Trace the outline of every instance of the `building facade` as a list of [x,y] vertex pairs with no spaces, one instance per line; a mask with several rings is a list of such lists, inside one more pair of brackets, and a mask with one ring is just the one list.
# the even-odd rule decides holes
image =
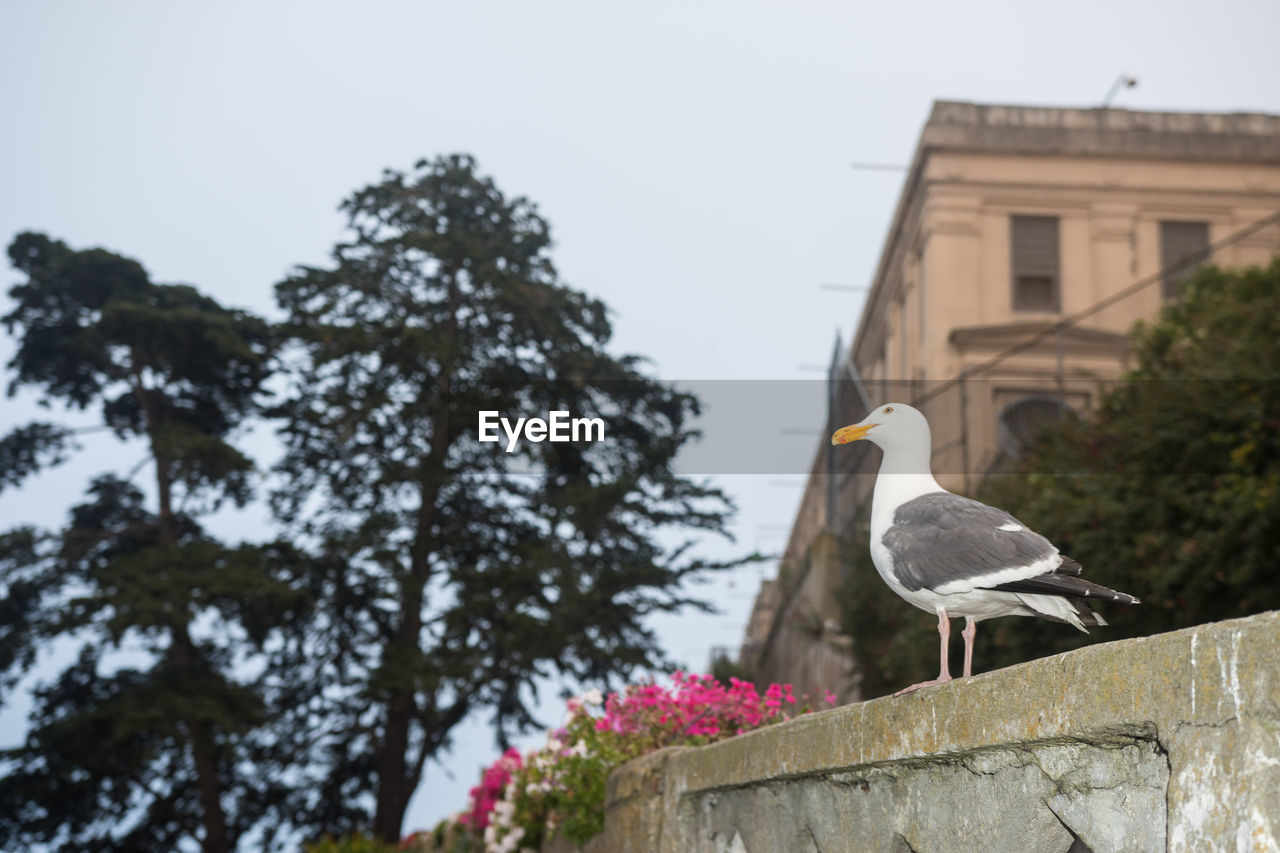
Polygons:
[[[1042,421],[1085,411],[1127,367],[1127,334],[1136,320],[1152,317],[1200,262],[1229,266],[1267,263],[1280,249],[1280,115],[1205,114],[1025,107],[936,102],[922,131],[852,344],[833,353],[827,430],[862,418],[871,407],[889,401],[912,402],[926,413],[934,430],[934,472],[945,487],[965,493],[982,476],[1016,459]],[[776,586],[760,597],[744,642],[742,662],[768,680],[789,680],[805,687],[840,685],[848,698],[857,698],[847,640],[839,636],[835,592],[841,581],[831,543],[869,499],[878,458],[865,444],[838,456],[822,441],[804,492]]]

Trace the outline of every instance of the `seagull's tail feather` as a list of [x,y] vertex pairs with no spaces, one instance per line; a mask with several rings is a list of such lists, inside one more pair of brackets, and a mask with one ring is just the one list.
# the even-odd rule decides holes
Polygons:
[[1104,626],[1108,624],[1104,618],[1086,605],[1084,599],[1092,599],[1130,604],[1140,603],[1136,597],[1081,578],[1081,565],[1066,556],[1054,571],[1033,577],[1001,584],[989,588],[995,590],[1014,593],[1034,615],[1071,625],[1088,634],[1087,626]]
[[1062,560],[1058,567],[1054,569],[1054,573],[1059,574],[1067,574],[1077,576],[1081,575],[1082,567],[1078,562],[1065,555],[1060,555]]
[[1108,624],[1105,619],[1078,599],[1068,599],[1060,595],[1053,595],[1018,593],[1017,597],[1027,609],[1024,615],[1031,615],[1071,625],[1088,634],[1088,626],[1104,626]]
[[1093,598],[1104,601],[1113,601],[1125,604],[1140,604],[1139,598],[1069,574],[1054,572],[1022,580],[1013,581],[997,585],[989,588],[996,590],[1009,592],[1064,596],[1075,599],[1084,598]]

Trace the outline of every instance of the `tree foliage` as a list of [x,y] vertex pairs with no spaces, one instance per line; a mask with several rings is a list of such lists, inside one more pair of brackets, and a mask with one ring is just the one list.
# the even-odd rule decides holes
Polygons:
[[[489,711],[499,740],[534,723],[530,702],[547,676],[600,682],[664,662],[646,616],[687,606],[709,609],[684,591],[683,582],[740,561],[709,561],[694,555],[698,537],[723,534],[731,506],[719,491],[675,474],[672,460],[693,436],[698,400],[648,376],[640,358],[609,353],[610,325],[604,304],[562,284],[550,259],[550,230],[530,201],[506,198],[467,156],[419,163],[409,175],[390,172],[343,203],[352,231],[327,268],[300,268],[275,289],[286,319],[279,327],[220,305],[190,286],[153,283],[140,263],[102,249],[77,250],[41,234],[19,234],[8,251],[23,280],[9,290],[14,308],[1,320],[17,343],[9,390],[36,387],[46,403],[96,412],[128,448],[141,448],[153,482],[145,491],[133,481],[144,466],[99,474],[59,528],[0,530],[0,690],[11,691],[56,639],[73,649],[73,661],[37,688],[26,743],[0,754],[0,848],[75,850],[279,849],[286,839],[366,831],[396,842],[408,800],[457,724],[472,712]],[[240,424],[260,416],[277,417],[284,450],[270,504],[289,536],[268,544],[223,543],[206,531],[208,513],[254,500],[255,464],[234,442]],[[43,420],[0,435],[0,489],[14,487],[75,452],[77,430]],[[481,410],[517,418],[563,411],[605,423],[604,442],[482,443],[476,433]],[[277,374],[287,392],[265,411],[264,385]]]
[[[243,772],[263,747],[247,738],[265,712],[261,690],[237,677],[235,669],[301,601],[291,584],[297,558],[287,546],[226,545],[206,534],[198,519],[228,500],[242,506],[251,497],[252,462],[228,441],[237,424],[255,411],[268,370],[272,332],[260,318],[222,307],[190,286],[153,284],[139,263],[101,249],[77,251],[42,234],[20,234],[9,248],[10,261],[27,279],[9,290],[15,307],[2,321],[17,341],[10,391],[34,385],[48,402],[97,411],[121,439],[144,443],[155,483],[153,506],[138,486],[114,473],[98,475],[62,529],[50,532],[24,527],[0,533],[0,663],[8,689],[35,661],[38,650],[57,637],[76,647],[72,665],[36,691],[31,729],[23,746],[0,753],[0,847],[14,849],[43,844],[60,851],[184,849],[196,842],[207,853],[228,851],[280,800],[267,780]],[[71,431],[57,424],[37,423],[15,429],[0,442],[0,486],[11,486],[69,453]]]
[[[288,398],[278,409],[286,452],[275,508],[329,563],[313,579],[321,613],[310,641],[316,664],[306,683],[327,686],[325,727],[316,732],[312,754],[323,756],[308,817],[314,827],[340,834],[372,818],[375,835],[393,841],[425,764],[447,744],[451,729],[474,709],[490,708],[499,739],[534,722],[528,704],[539,679],[554,674],[598,681],[659,660],[658,643],[643,621],[648,614],[698,604],[679,591],[681,581],[714,565],[691,557],[688,541],[673,547],[659,536],[665,529],[722,533],[729,506],[723,494],[674,474],[671,460],[689,439],[698,401],[644,375],[639,358],[607,353],[611,331],[605,305],[561,283],[550,259],[550,229],[530,201],[506,198],[467,156],[419,162],[410,174],[390,172],[343,203],[353,237],[335,248],[330,268],[301,268],[276,288],[293,346],[286,357],[295,371]],[[477,440],[478,413],[489,409],[514,418],[560,410],[605,421],[607,441],[594,443],[524,442],[513,450]]]
[[[984,623],[977,634],[976,668],[991,669],[1095,642],[1146,635],[1280,607],[1280,524],[1280,300],[1280,262],[1234,271],[1207,267],[1187,282],[1180,298],[1166,304],[1157,318],[1134,327],[1132,371],[1106,394],[1087,417],[1049,427],[1016,472],[986,478],[977,497],[1010,511],[1085,566],[1086,577],[1140,597],[1141,606],[1099,608],[1111,624],[1086,635],[1030,619],[1002,619]],[[859,659],[868,683],[888,687],[914,680],[895,676],[913,660],[936,660],[936,639],[921,632],[909,648],[881,648]],[[889,608],[908,609],[888,592],[861,591],[858,605],[848,609],[846,623],[857,630]],[[878,582],[863,549],[853,556],[856,576]]]
[[73,441],[73,433],[68,427],[45,422],[33,422],[14,429],[0,439],[0,491],[21,485],[24,480],[44,468],[66,462],[67,452]]

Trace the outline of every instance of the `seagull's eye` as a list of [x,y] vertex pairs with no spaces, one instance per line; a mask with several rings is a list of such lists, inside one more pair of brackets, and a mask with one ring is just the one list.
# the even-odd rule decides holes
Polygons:
[[885,415],[893,412],[893,407],[889,406],[887,406],[884,410]]

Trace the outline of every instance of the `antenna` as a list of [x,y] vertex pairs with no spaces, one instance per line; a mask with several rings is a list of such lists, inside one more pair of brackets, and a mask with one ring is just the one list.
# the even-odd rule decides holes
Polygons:
[[859,162],[850,163],[850,167],[855,170],[866,171],[875,171],[904,172],[910,168],[906,165],[891,163]]

